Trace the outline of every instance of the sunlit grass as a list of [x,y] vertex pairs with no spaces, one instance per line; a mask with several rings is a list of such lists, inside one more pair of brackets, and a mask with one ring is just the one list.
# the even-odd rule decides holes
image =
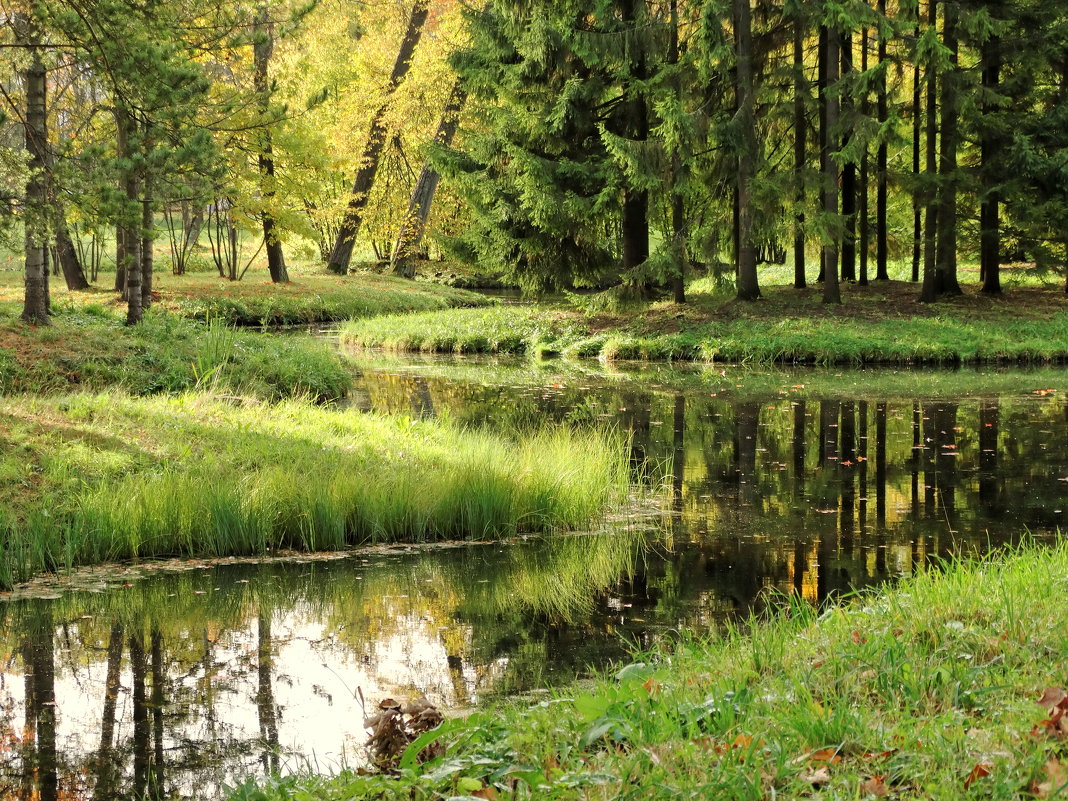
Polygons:
[[7,447],[0,465],[13,475],[4,499],[4,555],[0,583],[10,583],[42,570],[137,557],[257,554],[283,549],[320,550],[367,542],[479,539],[590,526],[609,505],[621,502],[628,483],[623,444],[620,436],[592,430],[547,429],[513,439],[443,423],[325,409],[301,402],[271,404],[198,395],[144,399],[108,394],[45,399],[9,398],[0,402],[0,424],[5,428]]
[[1068,641],[1061,613],[1068,600],[1068,545],[1049,550],[1025,549],[1003,556],[934,569],[821,613],[800,601],[784,599],[777,613],[705,638],[683,636],[653,652],[636,654],[634,663],[609,672],[591,688],[576,688],[535,706],[513,705],[478,713],[448,726],[442,737],[450,745],[444,759],[403,770],[398,779],[345,774],[334,778],[297,777],[242,787],[232,798],[291,799],[306,793],[326,801],[355,797],[437,798],[476,791],[510,797],[549,799],[608,798],[809,798],[1052,798],[1064,793],[1063,737],[1043,724],[1051,714],[1036,703],[1047,687],[1064,688]]

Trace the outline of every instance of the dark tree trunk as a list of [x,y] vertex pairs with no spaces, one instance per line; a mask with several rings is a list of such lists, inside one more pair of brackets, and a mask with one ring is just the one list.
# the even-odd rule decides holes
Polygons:
[[154,261],[155,229],[153,206],[153,200],[151,196],[152,186],[151,176],[146,173],[143,190],[140,249],[140,264],[142,281],[141,288],[141,301],[142,309],[148,309],[152,304]]
[[22,319],[35,324],[47,324],[49,320],[49,300],[45,234],[48,191],[46,181],[47,153],[47,100],[46,71],[41,58],[41,50],[37,45],[39,38],[35,24],[22,14],[18,16],[20,38],[30,44],[30,62],[23,75],[26,92],[25,145],[30,157],[28,165],[31,171],[26,187],[25,244],[25,289]]
[[[121,267],[125,275],[124,297],[127,302],[126,325],[136,325],[141,321],[143,313],[142,300],[142,277],[140,252],[142,212],[139,195],[139,183],[135,169],[129,167],[123,170],[121,184],[123,203],[118,224],[117,242],[121,242]],[[116,146],[119,159],[128,162],[132,157],[134,122],[127,109],[117,104],[114,111],[117,135]],[[117,243],[117,256],[120,255],[120,249]]]
[[66,222],[63,209],[54,199],[53,206],[55,214],[55,227],[56,259],[63,274],[67,289],[72,291],[88,289],[90,285],[86,277],[75,246],[71,238]]
[[[876,224],[876,280],[888,280],[887,263],[888,258],[887,203],[888,194],[887,189],[888,147],[884,135],[879,142],[877,157]],[[888,118],[887,82],[884,72],[879,84],[877,117],[880,125],[885,124]],[[878,56],[881,65],[885,65],[887,58],[887,29],[884,22],[879,33]],[[882,18],[886,18],[886,0],[878,0],[878,12]]]
[[[415,256],[418,252],[423,238],[440,177],[427,160],[423,166],[409,202],[407,213],[400,226],[392,256],[391,270],[395,274],[409,279],[415,276]],[[460,82],[455,81],[435,136],[435,142],[443,146],[450,146],[458,127],[459,115],[466,101],[467,95]]]
[[[858,189],[859,203],[859,285],[868,285],[868,276],[870,240],[869,207],[869,155],[866,143],[860,158],[860,176]],[[865,25],[861,31],[861,71],[866,73],[868,69],[868,29]],[[861,104],[861,113],[866,119],[870,114],[869,94],[865,90]]]
[[144,797],[148,782],[150,761],[150,737],[146,685],[148,663],[146,657],[142,633],[138,631],[131,635],[129,642],[132,687],[131,694],[133,725],[133,795],[138,798]]
[[[937,68],[933,61],[926,66],[926,173],[927,185],[925,189],[925,227],[923,241],[924,248],[923,271],[923,281],[920,298],[921,302],[934,302],[940,293],[936,263],[936,243],[938,195],[936,183],[937,167],[937,138],[938,128],[937,105]],[[933,27],[937,26],[937,1],[929,0],[929,25]]]
[[161,799],[166,796],[165,787],[164,717],[166,700],[164,691],[165,671],[163,660],[162,634],[154,626],[150,635],[151,674],[152,680],[151,707],[153,752],[150,786],[150,798]]
[[[671,279],[674,302],[679,304],[686,303],[685,285],[688,262],[687,237],[684,197],[682,191],[682,167],[680,155],[677,151],[672,153],[671,181],[672,187],[671,201],[672,217],[672,230],[674,245],[675,272]],[[669,63],[673,65],[677,64],[679,57],[679,37],[678,0],[670,0]],[[681,88],[677,80],[673,88],[677,95],[681,95]]]
[[367,140],[363,150],[347,208],[328,262],[328,269],[341,275],[348,271],[355,240],[362,223],[363,215],[375,178],[386,139],[385,115],[388,109],[388,101],[407,75],[429,11],[429,0],[416,0],[387,87],[387,103],[382,105],[373,116]]
[[754,81],[752,67],[751,17],[750,0],[734,0],[734,13],[737,63],[736,70],[739,129],[741,133],[737,167],[738,227],[737,296],[740,300],[752,301],[760,297],[757,273],[756,249],[753,240],[753,202],[751,184],[753,178],[756,148]]
[[[624,186],[621,218],[622,238],[622,269],[625,274],[633,275],[637,267],[647,261],[649,256],[649,199],[647,190]],[[635,141],[645,141],[648,137],[648,111],[645,96],[640,92],[636,92],[623,106],[623,129],[626,136]],[[637,18],[637,0],[620,0],[620,10],[624,24],[633,24]],[[645,53],[639,52],[632,62],[632,74],[639,82],[646,78]]]
[[[821,210],[825,208],[827,202],[826,195],[826,156],[829,146],[829,133],[827,123],[827,58],[828,28],[821,23],[818,34],[817,80],[818,116],[818,145],[820,178],[819,205]],[[821,245],[819,270],[816,283],[823,283],[826,271],[827,248]]]
[[955,2],[946,2],[943,8],[943,44],[950,52],[950,66],[942,81],[941,113],[940,122],[941,134],[939,172],[938,232],[936,249],[936,265],[939,295],[960,295],[961,291],[957,277],[957,178],[959,135],[959,88],[960,76],[958,68],[958,11]]
[[[822,161],[824,190],[824,212],[830,224],[838,215],[838,184],[839,172],[837,163],[831,155],[831,150],[834,134],[838,126],[839,108],[838,98],[829,90],[838,82],[840,39],[839,31],[831,25],[826,32],[826,84],[822,97],[825,107],[827,135],[821,157]],[[824,246],[824,280],[823,303],[842,303],[838,275],[838,244],[836,234]]]
[[261,738],[265,748],[261,763],[265,772],[277,773],[279,769],[279,737],[276,704],[273,688],[273,647],[270,610],[261,610],[257,618],[257,672],[258,686],[256,698]]
[[[912,170],[914,183],[918,182],[921,171],[921,128],[922,124],[921,109],[921,68],[914,64],[912,110],[913,161]],[[920,193],[914,192],[912,197],[913,215],[913,238],[911,282],[920,282],[920,275],[922,240],[922,218],[921,213],[922,199]],[[917,8],[918,18],[914,33],[916,41],[920,36],[919,16],[920,12]]]
[[272,137],[268,118],[270,110],[269,102],[270,98],[269,63],[273,53],[274,36],[266,5],[260,7],[255,23],[256,35],[254,46],[254,88],[258,96],[264,125],[261,134],[261,149],[258,155],[258,164],[262,179],[262,193],[264,205],[261,217],[269,273],[273,283],[284,283],[289,281],[282,245],[278,235],[277,225],[271,206],[276,195]]
[[[856,164],[851,160],[842,166],[842,177],[841,188],[843,221],[845,226],[842,244],[841,280],[856,282],[856,209],[857,181]],[[854,107],[849,91],[840,93],[841,113],[846,122],[842,140],[843,149],[847,147],[852,139],[853,117]],[[842,77],[848,78],[853,71],[854,63],[852,31],[847,31],[842,34],[841,49],[841,63]]]
[[995,112],[997,105],[992,95],[997,92],[1000,84],[1001,46],[999,37],[991,37],[982,48],[982,84],[985,91],[983,105],[984,123],[981,139],[981,174],[984,187],[980,212],[980,268],[982,283],[982,292],[989,294],[1000,294],[1002,290],[1000,280],[1000,221],[996,174],[992,162],[997,158],[998,142],[989,116]]
[[794,163],[796,187],[796,200],[799,209],[795,218],[794,249],[794,288],[802,288],[806,286],[805,252],[806,248],[804,203],[806,198],[805,187],[806,154],[807,148],[806,101],[809,90],[805,75],[804,51],[805,23],[799,12],[799,17],[795,24],[793,48],[793,63],[795,74],[794,121]]
[[94,789],[94,798],[111,798],[116,771],[112,751],[114,744],[114,734],[116,723],[116,709],[121,686],[120,682],[121,676],[124,634],[122,625],[114,621],[111,627],[106,654],[106,670],[104,702],[101,718],[101,737],[96,759],[96,785]]

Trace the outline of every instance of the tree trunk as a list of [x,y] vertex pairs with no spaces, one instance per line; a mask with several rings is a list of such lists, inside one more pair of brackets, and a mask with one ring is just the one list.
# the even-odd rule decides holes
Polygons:
[[[685,284],[688,262],[687,239],[684,198],[681,185],[682,177],[682,168],[680,154],[676,151],[672,153],[671,186],[672,230],[674,244],[675,274],[671,277],[674,303],[681,304],[686,302]],[[669,10],[670,15],[669,28],[669,63],[673,65],[678,64],[679,52],[679,39],[678,0],[671,0]],[[681,87],[676,79],[673,88],[676,94],[681,97]]]
[[753,242],[753,203],[751,183],[753,177],[756,148],[754,81],[752,70],[751,13],[749,0],[734,0],[734,17],[737,59],[736,65],[739,129],[741,136],[737,167],[738,227],[737,296],[740,300],[752,301],[760,297],[757,273],[756,249]]
[[55,215],[55,226],[56,258],[64,276],[67,289],[72,291],[88,289],[90,285],[86,277],[75,246],[72,240],[65,220],[62,206],[53,199],[53,207]]
[[[880,138],[877,155],[876,226],[876,280],[888,280],[887,262],[888,258],[887,204],[888,194],[887,187],[888,147],[883,134]],[[885,124],[888,118],[887,78],[884,72],[879,84],[877,118],[881,126]],[[881,25],[879,34],[878,57],[881,65],[885,65],[887,58],[887,37],[886,28]],[[878,12],[882,18],[886,18],[886,0],[878,0]]]
[[958,121],[959,103],[958,36],[957,29],[959,13],[955,2],[946,2],[943,8],[943,44],[950,52],[950,66],[942,82],[941,113],[940,125],[941,139],[939,170],[938,232],[936,249],[936,269],[938,273],[938,294],[959,295],[961,291],[957,277],[957,178],[959,135],[959,125]]
[[[914,183],[918,182],[921,171],[921,82],[920,66],[914,64],[912,110],[913,161],[912,168]],[[919,193],[914,192],[912,197],[913,215],[913,244],[911,278],[911,282],[918,282],[920,278],[922,236],[921,197]],[[920,36],[919,16],[920,12],[917,7],[917,22],[913,36],[918,40]]]
[[[818,144],[820,179],[819,203],[821,211],[826,205],[826,154],[829,147],[827,121],[827,50],[828,30],[827,26],[821,23],[818,34],[817,77],[818,118]],[[820,248],[820,263],[817,278],[817,283],[824,283],[826,270],[827,249],[824,245]]]
[[384,122],[389,100],[407,75],[429,11],[429,0],[416,0],[386,89],[386,101],[373,116],[368,136],[354,181],[349,202],[328,262],[328,270],[342,275],[348,271],[355,240],[362,223],[363,215],[374,182],[387,134]]
[[[938,130],[937,107],[937,69],[933,60],[927,65],[926,72],[927,95],[926,102],[926,177],[928,184],[925,190],[925,227],[923,241],[924,248],[923,271],[923,281],[920,298],[921,302],[934,302],[939,294],[938,277],[936,266],[936,243],[938,196],[936,185],[937,163],[937,134]],[[937,25],[937,0],[929,0],[929,25],[933,27]]]
[[[841,190],[842,200],[842,211],[845,227],[842,245],[841,280],[856,282],[856,203],[857,187],[856,164],[851,160],[843,165]],[[845,120],[846,129],[842,137],[842,149],[847,148],[852,138],[854,110],[853,102],[848,92],[840,92],[841,113]],[[848,78],[853,71],[853,40],[851,31],[847,31],[842,34],[841,47],[841,69],[843,78]]]
[[[647,190],[635,188],[628,184],[624,186],[622,208],[622,269],[625,275],[633,275],[635,270],[649,258],[649,199]],[[640,90],[634,92],[634,96],[624,104],[623,112],[625,116],[623,122],[624,136],[635,141],[645,141],[648,137],[648,107],[644,96]],[[621,19],[625,25],[635,23],[637,19],[637,0],[620,0]],[[645,54],[639,49],[637,56],[633,58],[632,75],[639,82],[644,81],[646,74]]]
[[987,294],[1000,294],[1002,290],[1000,282],[1000,234],[999,201],[997,190],[997,178],[992,163],[997,157],[997,140],[988,116],[995,112],[997,105],[991,96],[998,91],[1000,80],[1001,45],[999,37],[991,37],[982,48],[982,84],[985,91],[983,105],[984,123],[981,139],[981,170],[983,189],[980,216],[980,268],[982,283],[981,291]]
[[[821,156],[824,186],[824,214],[831,225],[838,213],[838,184],[839,172],[837,162],[831,156],[831,148],[835,131],[838,126],[839,106],[838,99],[829,91],[838,81],[840,39],[838,30],[831,25],[826,31],[826,53],[825,84],[822,101],[825,105],[827,135]],[[823,245],[824,280],[823,303],[842,303],[837,268],[838,256],[837,234]]]
[[151,195],[151,178],[146,174],[144,184],[144,195],[142,203],[141,237],[140,241],[141,293],[141,302],[143,310],[149,308],[152,304],[154,261],[155,227],[154,223],[153,202]]
[[[125,274],[124,292],[127,303],[126,325],[136,325],[142,320],[142,280],[139,230],[142,218],[139,194],[139,184],[135,169],[128,167],[123,170],[121,178],[123,201],[118,224],[117,237],[121,244],[121,267]],[[128,163],[132,155],[134,122],[128,111],[120,104],[114,108],[117,136],[116,146],[118,158]]]
[[[870,247],[869,204],[869,155],[866,143],[860,158],[860,174],[858,190],[859,200],[859,272],[858,283],[863,286],[868,284],[869,251]],[[861,30],[861,71],[866,73],[868,69],[868,29],[865,25]],[[865,90],[861,103],[861,115],[866,118],[870,115],[869,94]]]
[[799,17],[795,24],[793,48],[793,63],[795,74],[794,121],[794,150],[795,188],[798,211],[795,218],[794,245],[794,288],[802,288],[806,286],[805,256],[806,240],[804,230],[805,216],[804,212],[805,196],[806,143],[807,132],[805,108],[808,91],[808,87],[805,75],[804,50],[805,23],[799,12]]
[[263,210],[261,217],[269,273],[273,283],[284,283],[289,281],[282,245],[278,236],[277,225],[271,206],[276,195],[272,137],[268,119],[270,90],[269,77],[269,63],[273,53],[274,35],[268,15],[267,7],[263,4],[258,11],[255,23],[256,39],[254,45],[254,88],[258,96],[262,115],[261,148],[258,158],[258,164],[262,179]]
[[[422,241],[440,177],[427,159],[423,166],[408,205],[408,211],[400,226],[393,251],[391,269],[393,274],[411,279],[415,274],[414,260]],[[458,79],[454,83],[435,136],[435,143],[446,147],[450,145],[458,128],[459,116],[468,96]]]
[[20,13],[18,21],[22,33],[21,38],[31,45],[30,62],[23,75],[26,92],[25,142],[29,157],[30,176],[26,186],[26,204],[24,245],[25,259],[25,287],[22,319],[35,324],[49,324],[49,300],[45,232],[45,222],[48,192],[46,183],[47,149],[46,73],[39,46],[39,37],[35,24]]

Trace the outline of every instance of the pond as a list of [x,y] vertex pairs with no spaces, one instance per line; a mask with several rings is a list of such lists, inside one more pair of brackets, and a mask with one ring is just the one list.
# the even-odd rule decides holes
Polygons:
[[619,426],[629,434],[636,505],[601,522],[596,531],[546,539],[423,548],[393,547],[288,560],[202,562],[88,570],[17,593],[3,605],[4,664],[0,669],[0,798],[221,796],[225,786],[257,772],[361,764],[361,700],[424,695],[451,714],[501,697],[533,697],[683,629],[701,631],[762,608],[780,593],[796,593],[813,602],[904,575],[952,554],[980,552],[1028,537],[1049,540],[1068,520],[1068,385],[1064,371],[867,372],[686,367],[611,368],[526,361],[365,357],[353,406],[420,417],[447,415],[471,425],[508,431],[550,424]]

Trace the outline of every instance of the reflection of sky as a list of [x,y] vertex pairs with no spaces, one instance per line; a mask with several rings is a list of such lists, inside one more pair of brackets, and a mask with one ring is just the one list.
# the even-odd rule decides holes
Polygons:
[[[328,632],[324,623],[303,608],[278,617],[272,622],[273,660],[272,678],[283,773],[309,768],[328,773],[363,761],[363,711],[355,694],[359,688],[371,709],[384,697],[411,698],[422,694],[449,711],[477,699],[479,681],[487,672],[465,664],[461,679],[450,673],[443,641],[424,616],[415,612],[393,615],[388,633],[374,642],[374,661],[366,661]],[[235,746],[225,766],[218,770],[197,769],[180,776],[168,768],[167,786],[181,792],[214,795],[259,768],[262,746],[258,705],[257,626],[254,616],[246,627],[221,633],[211,646],[211,662],[176,664],[164,643],[165,676],[183,688],[165,711],[164,749],[170,764],[195,755],[188,749],[209,748],[212,742]],[[64,649],[65,640],[78,641],[77,626],[69,626],[67,632],[58,631],[55,641],[57,721],[57,745],[63,766],[89,765],[99,748],[107,668],[105,656],[76,647],[77,654]],[[11,709],[13,730],[23,732],[25,701],[22,666],[13,659],[0,674],[0,702]],[[115,731],[117,746],[129,748],[134,734],[132,683],[128,649],[124,649]],[[199,698],[203,705],[177,723],[173,714],[188,710],[190,695]],[[203,632],[185,632],[190,640],[202,639]],[[151,669],[146,677],[146,692],[151,699]],[[507,665],[505,660],[488,671],[495,672]],[[3,770],[11,775],[18,767],[13,764]],[[205,701],[210,694],[211,714]]]

